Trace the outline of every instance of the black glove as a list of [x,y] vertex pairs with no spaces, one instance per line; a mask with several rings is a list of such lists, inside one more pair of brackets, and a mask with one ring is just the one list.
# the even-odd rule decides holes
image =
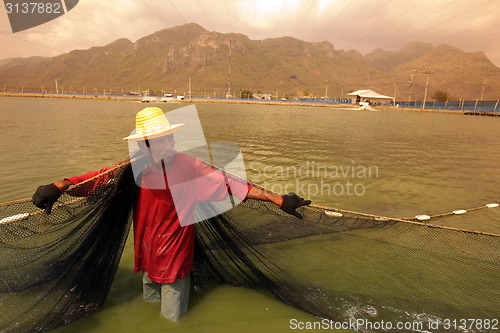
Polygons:
[[280,208],[282,210],[287,213],[295,216],[302,219],[303,218],[302,214],[299,213],[295,210],[300,207],[311,204],[311,200],[305,200],[294,193],[289,193],[285,195],[283,195],[283,203]]
[[53,184],[39,186],[34,194],[32,198],[33,204],[39,208],[44,209],[46,214],[50,214],[54,204],[62,194],[58,187]]

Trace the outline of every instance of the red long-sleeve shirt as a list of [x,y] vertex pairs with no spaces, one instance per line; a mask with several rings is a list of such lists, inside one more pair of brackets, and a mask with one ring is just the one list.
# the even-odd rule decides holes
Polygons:
[[[181,153],[177,153],[174,160],[164,173],[162,168],[152,169],[146,168],[141,172],[139,193],[134,208],[134,237],[135,271],[146,271],[151,280],[158,283],[171,283],[190,274],[193,265],[194,251],[194,239],[195,207],[197,203],[204,201],[221,201],[227,198],[228,192],[235,197],[244,200],[251,187],[250,183],[226,175],[197,159]],[[110,169],[106,168],[99,171],[89,173],[66,179],[75,184],[95,176]]]

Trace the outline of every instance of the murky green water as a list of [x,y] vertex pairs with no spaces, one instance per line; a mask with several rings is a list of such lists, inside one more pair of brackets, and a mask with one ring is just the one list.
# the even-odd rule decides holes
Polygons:
[[[223,141],[237,143],[243,150],[248,178],[278,192],[294,191],[320,205],[396,217],[408,217],[426,213],[439,213],[480,206],[500,200],[500,121],[496,118],[394,111],[366,112],[304,107],[212,104],[198,104],[197,109],[208,142]],[[135,102],[2,98],[0,102],[0,144],[3,154],[0,171],[0,202],[31,196],[38,185],[111,165],[127,156],[127,147],[122,139],[134,128],[134,114],[145,106]],[[140,276],[132,272],[132,247],[128,244],[106,305],[101,312],[58,330],[62,332],[157,332],[165,331],[202,332],[289,332],[290,319],[313,320],[310,316],[283,304],[265,292],[224,286],[209,288],[193,295],[189,314],[179,323],[170,323],[160,317],[158,305],[142,302]],[[433,223],[500,234],[500,207],[434,221]],[[159,104],[166,111],[185,106],[185,104]]]

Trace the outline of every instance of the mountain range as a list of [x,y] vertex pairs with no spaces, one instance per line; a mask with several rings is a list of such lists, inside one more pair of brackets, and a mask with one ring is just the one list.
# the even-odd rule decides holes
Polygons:
[[195,23],[191,23],[159,31],[133,42],[127,39],[119,39],[107,45],[83,50],[74,50],[68,53],[48,58],[39,57],[6,59],[0,61],[0,85],[17,89],[38,89],[42,86],[49,90],[55,90],[55,79],[60,89],[82,92],[83,86],[89,91],[138,91],[149,90],[185,94],[190,90],[193,95],[224,96],[230,85],[232,94],[241,89],[257,92],[299,97],[306,95],[337,97],[345,96],[350,90],[371,89],[386,95],[395,96],[399,100],[408,100],[411,86],[411,99],[422,99],[428,78],[428,96],[439,90],[447,92],[451,99],[482,100],[497,100],[500,95],[500,68],[496,66],[481,52],[468,53],[448,45],[434,45],[418,42],[412,43],[397,51],[376,50],[365,55],[353,50],[348,51],[336,50],[330,42],[311,43],[290,37],[284,37],[253,41],[243,34],[208,31]]

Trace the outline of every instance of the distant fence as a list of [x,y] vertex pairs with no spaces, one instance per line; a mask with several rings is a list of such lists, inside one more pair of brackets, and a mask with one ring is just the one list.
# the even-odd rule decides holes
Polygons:
[[[473,112],[483,112],[487,113],[492,112],[500,112],[499,100],[495,101],[459,101],[437,102],[426,102],[425,109],[446,110],[464,111]],[[423,101],[414,101],[410,102],[404,101],[397,101],[396,104],[400,107],[407,108],[422,109]]]

